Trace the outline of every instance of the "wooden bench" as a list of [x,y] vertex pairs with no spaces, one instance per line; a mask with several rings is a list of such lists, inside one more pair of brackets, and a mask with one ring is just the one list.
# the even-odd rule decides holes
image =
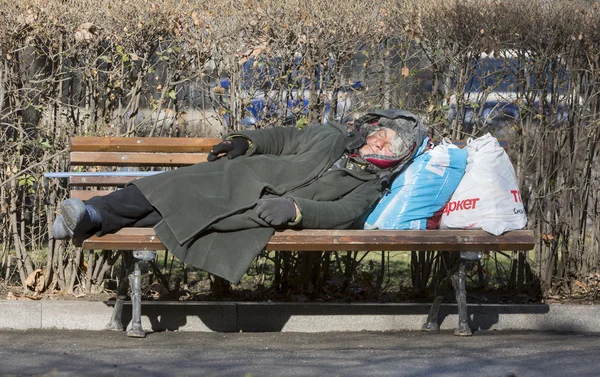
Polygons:
[[[217,144],[222,140],[211,138],[127,138],[73,137],[70,141],[70,168],[93,167],[90,172],[49,173],[47,177],[69,177],[70,196],[86,200],[96,195],[104,195],[126,183],[145,175],[159,173],[150,171],[115,171],[124,168],[138,168],[143,167],[163,170],[203,162],[212,146]],[[480,230],[436,230],[418,231],[376,230],[278,230],[270,240],[266,249],[272,251],[471,251],[530,251],[534,246],[533,232],[529,230],[512,231],[500,236],[495,236]],[[125,228],[118,232],[100,237],[95,236],[83,242],[82,248],[86,250],[133,250],[136,257],[132,272],[129,276],[132,292],[133,319],[127,335],[142,338],[145,334],[141,326],[141,297],[139,261],[154,257],[142,251],[153,251],[166,249],[151,228]],[[457,335],[470,335],[466,303],[464,263],[460,263],[453,280],[459,312]],[[127,286],[124,290],[120,287],[112,318],[108,328],[114,330],[122,330],[121,314]],[[440,300],[436,299],[424,328],[426,330],[438,330],[437,315]],[[97,167],[109,168],[104,172],[99,172]]]

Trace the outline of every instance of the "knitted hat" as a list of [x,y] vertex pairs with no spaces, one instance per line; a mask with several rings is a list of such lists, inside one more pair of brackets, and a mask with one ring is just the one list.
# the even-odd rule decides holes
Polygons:
[[376,113],[366,115],[364,121],[360,126],[360,133],[366,139],[373,132],[381,128],[387,128],[396,132],[396,136],[392,142],[393,155],[389,156],[374,154],[370,154],[362,156],[365,160],[382,169],[392,168],[409,161],[412,157],[417,149],[422,143],[425,133],[420,121],[410,113],[404,112],[409,116],[398,116],[393,119],[383,116],[378,117]]

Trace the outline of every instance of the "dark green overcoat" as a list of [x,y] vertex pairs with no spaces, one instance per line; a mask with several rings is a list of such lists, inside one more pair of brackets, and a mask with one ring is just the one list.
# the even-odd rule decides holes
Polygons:
[[237,283],[246,271],[254,258],[265,247],[275,230],[271,228],[252,210],[261,196],[272,194],[293,198],[302,213],[301,221],[288,227],[313,228],[348,228],[379,197],[379,186],[377,176],[368,172],[345,169],[330,169],[333,163],[340,158],[350,144],[357,141],[340,125],[329,124],[311,126],[304,129],[278,127],[270,129],[238,132],[251,140],[252,148],[246,155],[233,159],[221,158],[214,162],[201,163],[141,179],[133,182],[164,218],[154,228],[167,249],[182,261]]

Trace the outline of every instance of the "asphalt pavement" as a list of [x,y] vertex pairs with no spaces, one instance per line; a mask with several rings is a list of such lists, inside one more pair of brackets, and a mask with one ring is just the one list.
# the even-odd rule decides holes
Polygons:
[[0,376],[236,376],[243,377],[292,376],[490,376],[526,376],[531,377],[600,376],[600,333],[565,333],[534,331],[481,331],[467,338],[453,336],[451,330],[435,334],[414,331],[301,333],[285,332],[251,333],[183,332],[179,331],[155,332],[142,339],[127,338],[123,332],[111,332],[76,330],[0,330]]

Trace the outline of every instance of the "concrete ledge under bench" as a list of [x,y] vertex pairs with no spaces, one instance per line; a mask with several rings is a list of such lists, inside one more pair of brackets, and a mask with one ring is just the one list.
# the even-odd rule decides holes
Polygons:
[[[213,145],[219,143],[221,139],[197,138],[131,138],[73,137],[70,144],[70,164],[71,168],[85,166],[108,167],[110,171],[85,173],[75,172],[47,173],[47,178],[69,178],[70,195],[85,200],[97,195],[104,195],[132,180],[151,174],[157,174],[161,171],[139,171],[140,167],[162,170],[206,161],[206,155]],[[447,252],[512,251],[525,251],[533,249],[535,242],[533,231],[528,230],[511,231],[497,237],[481,230],[429,230],[423,231],[401,230],[317,230],[307,229],[276,232],[267,246],[267,250],[274,251],[439,251]],[[129,275],[133,314],[128,336],[143,337],[145,333],[141,325],[141,277],[140,262],[154,258],[156,250],[165,250],[162,244],[151,228],[125,228],[118,232],[100,237],[92,237],[83,243],[82,248],[86,250],[131,250],[135,258],[132,269]],[[455,290],[459,317],[456,335],[471,335],[468,320],[465,284],[465,259],[461,258],[451,280]],[[111,320],[107,328],[111,330],[123,330],[121,313],[126,295],[125,279],[119,292]],[[438,317],[441,298],[436,298],[423,329],[431,331],[439,330]],[[125,167],[127,171],[116,171]]]

